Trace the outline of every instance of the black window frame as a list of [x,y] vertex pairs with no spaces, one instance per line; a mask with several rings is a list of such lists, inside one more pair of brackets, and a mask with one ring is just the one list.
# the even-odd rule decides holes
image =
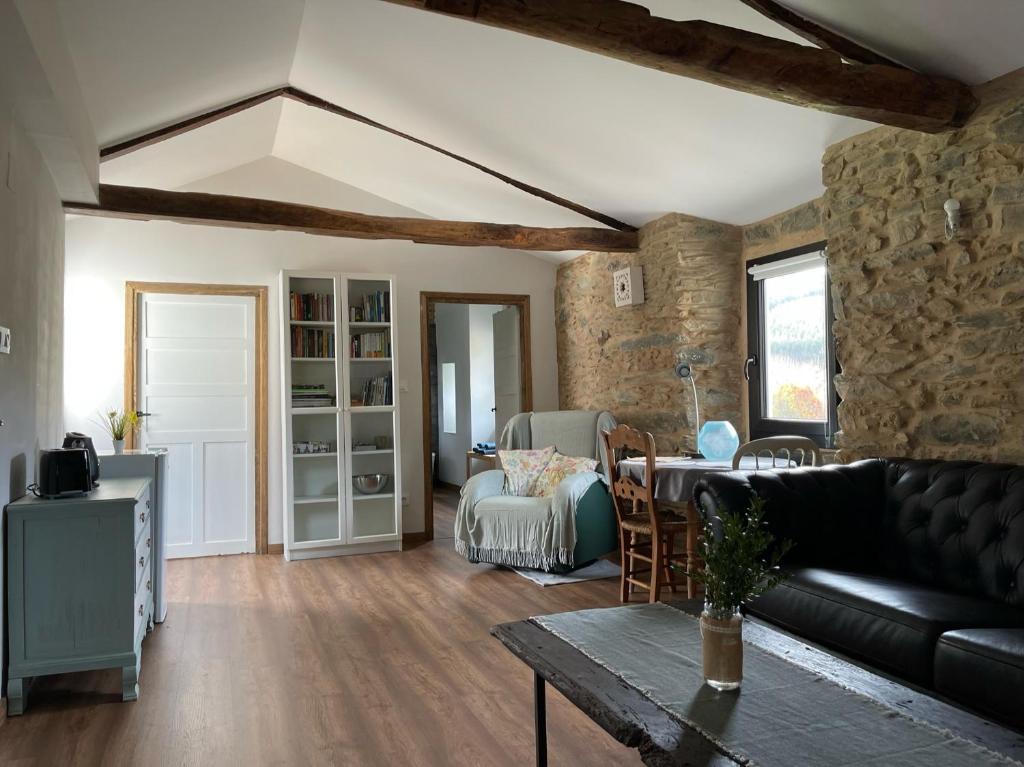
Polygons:
[[[744,365],[744,375],[747,379],[748,391],[748,420],[751,439],[791,434],[810,437],[822,448],[832,448],[837,427],[837,409],[839,398],[835,388],[835,377],[840,371],[836,356],[835,336],[832,330],[834,316],[830,276],[826,265],[826,317],[827,337],[826,364],[831,373],[828,377],[826,394],[829,405],[826,421],[817,422],[768,418],[764,388],[765,367],[760,362],[765,359],[764,338],[764,323],[763,280],[757,282],[747,271],[747,305],[746,309],[748,357]],[[822,241],[752,260],[745,264],[745,269],[827,249],[827,241]]]

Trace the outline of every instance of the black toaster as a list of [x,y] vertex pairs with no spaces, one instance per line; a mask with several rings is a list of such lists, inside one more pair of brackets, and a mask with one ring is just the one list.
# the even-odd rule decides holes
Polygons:
[[92,490],[92,466],[88,450],[84,448],[58,448],[40,450],[39,469],[37,477],[37,486],[38,494],[47,498],[71,497],[84,494]]

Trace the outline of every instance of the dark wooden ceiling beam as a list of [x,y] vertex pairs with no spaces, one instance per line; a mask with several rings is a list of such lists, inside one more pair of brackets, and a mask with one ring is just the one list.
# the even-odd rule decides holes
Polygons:
[[352,120],[411,142],[473,168],[529,194],[621,231],[636,231],[635,227],[612,217],[504,174],[458,154],[377,121],[307,92],[291,86],[283,86],[227,105],[101,149],[100,154],[101,162],[115,158],[174,137],[261,104],[273,98],[284,97],[347,119]]
[[224,195],[100,184],[99,204],[64,202],[64,211],[74,214],[142,220],[158,220],[249,229],[295,231],[318,235],[364,239],[397,239],[429,244],[460,246],[489,246],[524,250],[630,252],[638,249],[638,233],[601,228],[545,228],[503,224],[375,216],[271,200]]
[[898,127],[934,133],[962,126],[978,104],[969,86],[946,78],[927,76],[902,68],[875,64],[847,64],[838,54],[700,20],[677,21],[653,16],[645,7],[620,0],[384,0],[393,3],[454,16],[552,41],[642,66],[797,105]]
[[839,54],[847,61],[859,64],[877,64],[899,68],[908,68],[903,65],[876,52],[805,17],[774,0],[739,0],[741,2],[804,39],[824,49],[831,50]]

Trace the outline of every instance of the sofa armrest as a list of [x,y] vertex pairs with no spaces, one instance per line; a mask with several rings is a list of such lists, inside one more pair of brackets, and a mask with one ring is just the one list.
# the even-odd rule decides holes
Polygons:
[[755,472],[738,471],[705,475],[695,484],[694,499],[700,513],[707,518],[726,513],[744,513],[749,509],[752,496],[756,494],[765,500],[765,520],[774,538],[792,540],[796,544],[786,560],[793,563],[864,571],[876,568],[885,503],[885,463],[877,458],[849,464]]
[[460,495],[462,499],[460,505],[468,504],[471,509],[477,503],[485,498],[501,495],[503,491],[505,479],[505,471],[492,469],[478,473],[470,477],[463,486]]

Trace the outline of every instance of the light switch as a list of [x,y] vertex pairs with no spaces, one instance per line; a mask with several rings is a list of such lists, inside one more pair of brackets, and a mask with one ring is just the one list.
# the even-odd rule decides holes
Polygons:
[[409,390],[408,384],[407,380],[400,379],[399,384],[399,392],[408,392]]
[[10,329],[4,327],[0,327],[0,353],[10,354],[11,350],[11,333]]

